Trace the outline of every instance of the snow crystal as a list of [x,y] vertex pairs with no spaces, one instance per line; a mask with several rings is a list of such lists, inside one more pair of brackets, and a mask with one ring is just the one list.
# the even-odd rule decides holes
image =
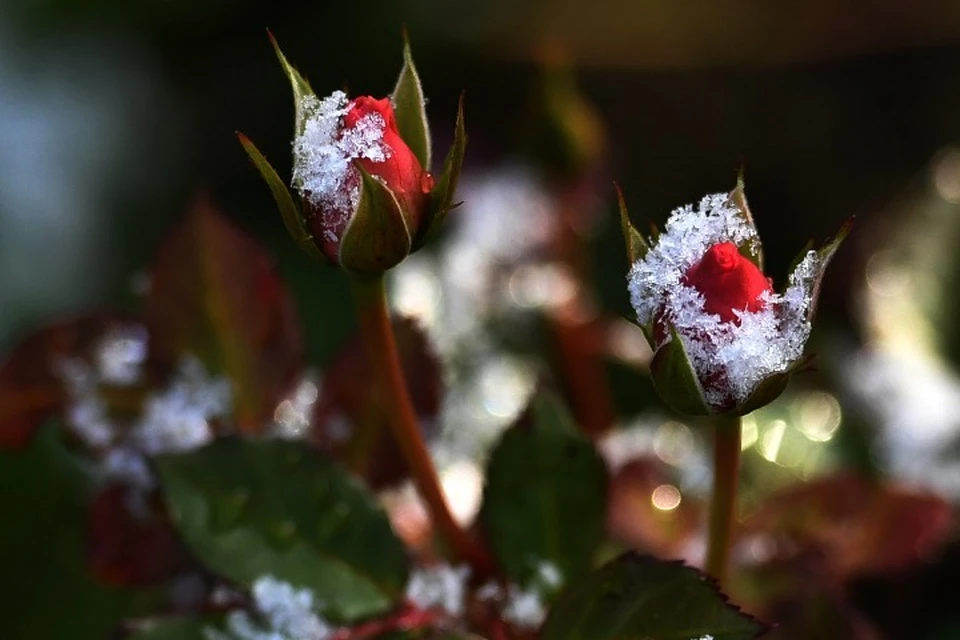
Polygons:
[[108,451],[101,464],[101,471],[108,479],[117,480],[128,486],[144,491],[152,489],[157,483],[144,457],[140,452],[125,446],[112,448]]
[[227,634],[208,627],[204,633],[211,640],[326,640],[332,637],[333,630],[329,624],[314,612],[319,605],[310,589],[297,589],[290,584],[268,575],[258,578],[253,585],[252,592],[255,615],[243,610],[231,610],[225,617]]
[[273,431],[275,435],[281,438],[295,440],[305,437],[309,432],[312,420],[312,409],[319,396],[319,376],[309,371],[302,378],[288,397],[284,399],[276,406],[273,418],[274,424]]
[[111,445],[116,437],[116,427],[110,419],[106,405],[99,395],[99,386],[103,384],[128,386],[139,382],[147,353],[147,331],[143,326],[134,324],[111,325],[95,344],[90,361],[77,357],[62,358],[54,363],[54,374],[59,378],[70,401],[66,410],[66,424],[76,436],[88,446],[94,449],[102,449]]
[[499,601],[500,612],[503,619],[518,628],[527,630],[539,628],[547,616],[547,609],[543,594],[554,592],[562,585],[563,577],[558,567],[548,562],[540,562],[537,567],[537,573],[533,584],[525,589],[514,583],[507,584],[506,590],[495,582],[488,582],[477,591],[477,597],[483,601]]
[[539,627],[546,618],[547,611],[539,589],[535,588],[524,589],[513,583],[509,584],[505,589],[494,582],[488,582],[477,590],[477,597],[482,601],[499,601],[500,613],[504,620],[521,629],[534,629]]
[[185,358],[181,364],[177,375],[168,389],[147,399],[142,418],[132,429],[131,437],[137,448],[150,455],[171,452],[180,452],[200,447],[211,441],[214,435],[209,424],[210,419],[228,414],[231,407],[231,391],[229,383],[224,377],[210,378],[199,361],[192,358]]
[[521,629],[534,629],[539,627],[543,622],[546,616],[546,608],[538,591],[534,589],[526,590],[518,589],[513,586],[508,592],[507,598],[501,611],[504,620]]
[[406,597],[422,609],[437,608],[443,609],[449,616],[460,617],[464,612],[465,606],[466,582],[470,574],[470,568],[466,566],[453,567],[444,563],[430,567],[416,569],[410,578],[406,592]]
[[354,126],[348,129],[343,127],[343,120],[350,108],[345,92],[337,91],[322,100],[313,95],[304,96],[297,106],[304,127],[294,141],[293,184],[310,204],[320,211],[322,228],[326,241],[337,242],[359,201],[360,189],[359,174],[353,165],[354,160],[362,158],[381,163],[392,155],[392,149],[383,142],[383,135],[386,124],[380,113],[369,113],[360,118]]
[[56,363],[55,372],[63,383],[66,394],[70,400],[65,413],[67,427],[86,445],[95,449],[101,449],[110,445],[115,436],[115,428],[107,414],[107,408],[97,394],[97,386],[100,380],[96,370],[80,358],[66,358]]
[[97,372],[101,381],[118,385],[130,385],[139,381],[147,354],[148,334],[145,327],[137,325],[111,327],[98,343],[95,354]]
[[[633,265],[628,276],[628,286],[633,307],[641,324],[651,326],[662,317],[677,329],[691,362],[701,381],[710,381],[704,388],[705,397],[710,406],[721,407],[744,401],[763,379],[786,368],[801,357],[810,329],[808,318],[816,278],[823,261],[816,252],[809,251],[790,277],[787,290],[782,294],[763,293],[766,304],[759,312],[735,311],[740,324],[722,322],[719,316],[705,312],[703,294],[683,281],[687,271],[700,261],[710,247],[721,242],[730,242],[753,251],[759,247],[759,240],[754,229],[745,221],[727,194],[713,194],[703,198],[696,209],[689,205],[672,212],[663,232],[646,256]],[[671,339],[668,334],[657,348]]]

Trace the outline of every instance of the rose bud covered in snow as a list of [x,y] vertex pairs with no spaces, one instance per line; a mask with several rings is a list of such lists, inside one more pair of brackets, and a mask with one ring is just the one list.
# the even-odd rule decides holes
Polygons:
[[823,249],[805,251],[799,258],[783,293],[774,292],[770,279],[764,275],[760,242],[740,182],[732,193],[705,196],[697,206],[684,206],[672,212],[662,233],[648,241],[632,226],[621,195],[620,202],[623,229],[632,266],[628,276],[628,288],[638,321],[655,353],[650,369],[657,392],[671,408],[687,415],[727,413],[742,415],[772,401],[783,391],[791,374],[804,364],[803,351],[810,332],[820,281],[829,261],[848,230],[848,226]]
[[440,175],[430,175],[431,143],[424,105],[424,97],[408,44],[404,49],[404,65],[392,95],[381,99],[363,96],[350,100],[342,90],[320,99],[307,82],[287,61],[274,40],[276,52],[293,88],[296,111],[292,180],[300,204],[257,148],[241,133],[239,139],[272,190],[289,232],[303,249],[320,260],[360,273],[380,273],[394,266],[423,245],[432,229],[438,226],[451,207],[462,162],[465,144],[462,110],[458,113],[454,142]]

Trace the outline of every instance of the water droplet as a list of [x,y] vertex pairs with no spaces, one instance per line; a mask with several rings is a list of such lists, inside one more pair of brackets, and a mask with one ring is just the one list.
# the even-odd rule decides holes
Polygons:
[[435,184],[434,178],[431,173],[424,171],[421,177],[421,189],[424,194],[429,193],[434,188]]

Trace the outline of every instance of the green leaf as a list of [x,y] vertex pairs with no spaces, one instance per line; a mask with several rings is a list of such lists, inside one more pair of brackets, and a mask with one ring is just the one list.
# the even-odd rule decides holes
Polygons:
[[249,587],[259,577],[269,574],[300,587],[306,587],[328,605],[323,614],[336,622],[351,622],[389,610],[401,597],[408,573],[406,550],[391,529],[385,514],[370,495],[333,462],[301,442],[224,439],[196,452],[161,457],[156,462],[175,523],[192,551],[210,570]]
[[638,232],[631,222],[622,191],[618,185],[614,184],[617,194],[621,224],[621,228],[625,241],[628,259],[631,265],[644,257],[649,250],[648,246],[642,235]]
[[235,419],[241,432],[258,432],[272,416],[276,406],[301,371],[303,364],[303,347],[298,317],[291,298],[266,250],[255,240],[238,229],[208,203],[201,200],[160,246],[151,270],[152,284],[144,306],[144,318],[150,334],[150,360],[161,376],[175,370],[186,354],[198,357],[211,372],[224,374],[230,381],[233,393]]
[[405,34],[403,51],[404,63],[392,95],[397,127],[401,137],[417,158],[425,171],[429,171],[431,159],[431,138],[425,108],[425,99],[420,79],[414,63],[410,46]]
[[312,89],[309,84],[295,68],[290,64],[280,48],[273,34],[268,30],[268,36],[293,90],[295,111],[295,128],[296,136],[300,136],[303,132],[305,126],[301,104],[304,97],[316,94]]
[[[742,171],[738,176],[736,187],[729,195],[730,200],[737,208],[746,224],[752,228],[756,228],[749,206],[747,202],[744,189],[745,185]],[[753,243],[745,244],[739,247],[740,253],[749,259],[763,272],[764,262],[762,245],[758,239]]]
[[209,623],[197,618],[164,618],[138,623],[136,630],[125,638],[125,640],[210,640],[205,630],[211,627]]
[[697,640],[707,637],[717,640],[747,640],[758,637],[767,629],[764,625],[731,605],[710,579],[700,572],[677,561],[668,562],[629,552],[602,567],[564,592],[553,607],[541,631],[541,640]]
[[411,237],[401,208],[395,195],[382,181],[368,173],[364,168],[356,164],[362,179],[361,194],[356,212],[348,223],[341,240],[339,260],[341,266],[355,272],[367,274],[381,273],[398,264],[410,253]]
[[462,168],[467,140],[464,117],[463,98],[461,95],[458,107],[453,143],[445,160],[443,170],[430,194],[429,213],[429,219],[424,222],[418,235],[414,240],[413,246],[414,250],[418,249],[431,239],[437,236],[449,211],[455,207],[453,202]]
[[238,139],[270,189],[281,214],[285,226],[289,234],[298,246],[313,258],[324,263],[328,262],[317,246],[312,235],[305,226],[303,217],[289,190],[272,166],[249,138],[242,133],[237,132]]
[[480,522],[497,559],[509,578],[526,587],[537,582],[542,563],[549,563],[558,569],[565,581],[575,580],[589,569],[589,563],[603,536],[606,511],[608,477],[605,465],[591,442],[579,432],[564,406],[552,395],[540,393],[519,423],[506,432],[492,453],[488,465]]
[[674,326],[670,327],[671,340],[657,349],[650,366],[652,380],[656,391],[669,407],[682,414],[692,416],[701,416],[711,413],[704,396],[701,384],[685,350],[682,338]]

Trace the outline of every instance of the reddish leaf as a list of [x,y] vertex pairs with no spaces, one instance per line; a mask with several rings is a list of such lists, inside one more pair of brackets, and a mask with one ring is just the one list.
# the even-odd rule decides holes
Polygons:
[[746,522],[742,544],[749,545],[760,537],[773,545],[767,556],[785,559],[798,553],[817,552],[829,559],[829,570],[839,577],[902,569],[935,551],[949,534],[953,521],[950,505],[938,496],[919,493],[849,474],[844,474],[820,480],[775,494]]
[[134,587],[154,584],[173,575],[176,571],[184,567],[188,560],[167,517],[158,494],[137,494],[136,490],[114,483],[97,495],[90,507],[87,522],[87,561],[91,571],[99,580],[116,587]]
[[[405,469],[398,448],[385,420],[369,366],[364,345],[358,336],[347,343],[327,368],[321,398],[317,403],[314,424],[318,426],[314,436],[320,445],[346,460],[350,467],[376,488],[396,483],[405,477]],[[441,369],[424,333],[413,320],[400,318],[392,320],[402,366],[409,388],[412,401],[427,439],[434,434],[441,399]]]
[[[684,557],[691,547],[703,520],[703,504],[687,495],[681,494],[668,466],[656,457],[634,459],[621,468],[612,479],[609,490],[610,499],[607,517],[607,528],[611,537],[632,547],[645,550],[661,557],[673,558]],[[697,562],[700,558],[688,558]]]
[[245,433],[256,432],[266,422],[302,367],[303,349],[301,334],[292,301],[267,253],[257,242],[232,225],[207,202],[201,200],[162,244],[153,266],[152,285],[145,304],[146,323],[151,332],[151,359],[164,372],[171,370],[186,353],[196,355],[213,372],[223,373],[231,380],[238,428]]
[[21,449],[28,445],[35,431],[46,419],[62,410],[66,399],[64,389],[57,371],[63,359],[71,357],[90,358],[92,348],[96,341],[107,332],[111,324],[122,322],[118,318],[100,314],[73,318],[41,329],[28,337],[8,355],[0,365],[0,449]]
[[740,603],[754,615],[775,623],[776,627],[767,637],[778,640],[808,640],[812,638],[840,638],[852,640],[877,640],[881,637],[872,624],[850,604],[844,585],[835,580],[829,565],[830,560],[817,550],[809,549],[788,559],[775,559],[753,566],[742,568],[737,575],[737,592]]

